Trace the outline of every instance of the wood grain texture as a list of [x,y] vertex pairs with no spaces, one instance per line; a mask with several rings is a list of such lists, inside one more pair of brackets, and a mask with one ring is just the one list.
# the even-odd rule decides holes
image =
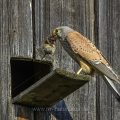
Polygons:
[[11,6],[10,11],[11,9],[10,14],[10,34],[9,32],[10,36],[10,44],[12,49],[11,50],[12,56],[21,56],[32,57],[33,49],[33,43],[32,26],[32,1],[30,0],[24,0],[26,1],[20,0],[15,0],[17,1],[12,0],[10,3],[10,8]]
[[9,18],[8,20],[9,11],[8,6],[9,2],[5,0],[1,0],[0,3],[0,118],[1,120],[10,119],[8,120],[12,119],[12,115],[11,100],[10,90],[11,86],[10,79],[11,75],[10,77],[10,71],[9,67],[10,63],[9,65],[10,54],[9,39],[9,35],[8,37],[9,33],[8,31],[9,25],[8,27],[8,22]]
[[[29,57],[31,58],[33,54],[33,42],[32,25],[32,1],[30,0],[11,0],[8,5],[9,7],[9,17],[8,22],[9,26],[8,31],[9,29],[9,38],[6,40],[5,40],[9,46],[8,48],[10,48],[8,52],[8,53],[11,57],[20,56],[25,57]],[[13,112],[12,119],[21,120],[29,120],[27,119],[33,120],[33,110],[29,108],[21,106],[10,104]],[[10,77],[5,80],[7,81],[11,81]],[[5,67],[8,69],[9,64]],[[10,59],[9,62],[10,64]],[[4,76],[6,76],[5,74]],[[7,41],[8,40],[10,41]],[[10,88],[9,89],[10,91]]]
[[[120,39],[119,41],[120,35],[119,36],[120,26],[120,6],[120,1],[114,0],[116,1],[109,0],[103,1],[105,0],[99,0],[99,8],[98,30],[99,28],[98,32],[99,46],[102,51],[104,54],[109,60],[114,69],[120,74],[120,63],[119,61],[120,57],[119,53],[120,49]],[[100,84],[100,88],[99,95],[101,96],[96,96],[100,99],[98,104],[100,104],[99,108],[98,106],[99,112],[99,119],[97,120],[116,120],[120,119],[120,114],[119,116],[120,109],[120,105],[119,103],[111,93],[101,78],[99,78],[100,83],[98,82]]]

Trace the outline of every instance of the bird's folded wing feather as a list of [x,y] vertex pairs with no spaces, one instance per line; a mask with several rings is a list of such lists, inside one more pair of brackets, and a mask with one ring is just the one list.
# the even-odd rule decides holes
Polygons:
[[110,81],[112,80],[107,77],[108,76],[103,75],[103,78],[108,87],[110,88],[112,92],[120,102],[120,94],[115,85],[113,82],[114,81]]

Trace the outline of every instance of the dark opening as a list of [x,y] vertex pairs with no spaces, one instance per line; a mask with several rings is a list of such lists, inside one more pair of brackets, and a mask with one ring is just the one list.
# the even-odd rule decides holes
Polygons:
[[12,97],[14,97],[27,88],[32,85],[46,75],[51,71],[52,67],[53,67],[51,62],[43,61],[36,60],[28,58],[18,58],[12,57],[10,61],[11,65],[11,69],[12,85]]

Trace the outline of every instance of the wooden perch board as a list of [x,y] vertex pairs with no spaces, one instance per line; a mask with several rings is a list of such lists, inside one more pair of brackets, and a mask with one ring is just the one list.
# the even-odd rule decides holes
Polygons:
[[[36,106],[47,107],[51,106],[57,102],[61,100],[76,90],[82,86],[87,82],[89,81],[90,77],[86,75],[76,75],[75,73],[71,73],[69,72],[58,68],[50,72],[43,77],[39,79],[38,80],[38,81],[34,83],[30,86],[25,89],[15,96],[13,97],[12,102],[15,103],[30,106]],[[39,64],[44,64],[43,62],[39,62]]]
[[13,103],[17,103],[30,106],[46,106],[46,107],[50,106],[54,104],[58,101],[63,99],[64,97],[68,96],[68,95],[76,90],[90,80],[89,76],[79,75],[81,76],[75,75],[77,74],[70,73],[66,71],[58,69],[56,69],[41,79],[30,87],[24,91],[20,93],[20,94],[13,98]]

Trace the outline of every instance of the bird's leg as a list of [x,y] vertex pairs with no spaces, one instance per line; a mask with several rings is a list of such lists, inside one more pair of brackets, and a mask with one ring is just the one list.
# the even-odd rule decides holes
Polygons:
[[80,68],[77,72],[76,74],[79,75],[82,70],[82,68]]

